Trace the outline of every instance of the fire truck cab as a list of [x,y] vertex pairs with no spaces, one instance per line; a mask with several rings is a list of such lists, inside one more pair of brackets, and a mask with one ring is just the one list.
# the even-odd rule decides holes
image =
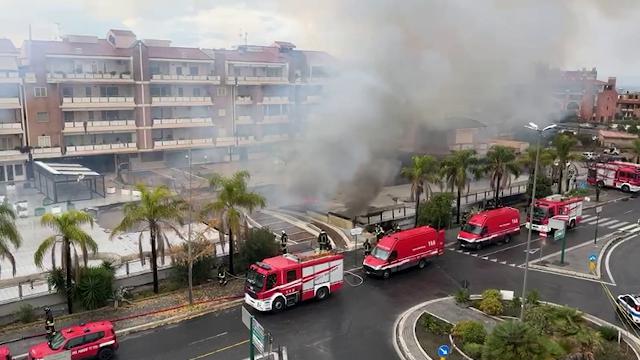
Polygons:
[[278,312],[301,301],[313,299],[324,300],[332,293],[340,289],[343,283],[343,255],[325,252],[318,254],[287,254],[265,259],[252,265],[248,272],[245,290],[245,302],[259,311],[271,311]]
[[619,161],[610,161],[612,162],[600,163],[596,163],[591,165],[588,170],[587,180],[589,184],[601,187],[607,187],[618,188],[625,192],[635,192],[640,191],[640,165],[632,163]]
[[579,197],[566,198],[561,195],[553,195],[536,200],[534,205],[533,216],[528,213],[526,227],[532,227],[532,230],[546,233],[550,231],[549,225],[549,219],[554,218],[562,220],[566,222],[568,228],[572,228],[579,224],[582,219],[583,198]]

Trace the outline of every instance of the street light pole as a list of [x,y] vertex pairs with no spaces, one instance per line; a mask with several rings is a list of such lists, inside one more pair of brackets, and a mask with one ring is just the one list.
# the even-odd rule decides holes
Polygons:
[[192,152],[190,147],[188,151],[189,179],[188,183],[189,191],[188,198],[189,196],[188,213],[188,239],[187,243],[188,261],[188,294],[189,304],[192,305],[193,303],[193,276],[192,272],[193,268],[192,249],[192,243],[191,245],[192,237]]

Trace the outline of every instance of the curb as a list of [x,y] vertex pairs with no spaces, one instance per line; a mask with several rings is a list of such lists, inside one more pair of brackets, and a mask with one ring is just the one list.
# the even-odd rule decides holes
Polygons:
[[598,202],[592,205],[590,205],[583,207],[583,210],[587,210],[592,209],[599,206],[606,205],[612,203],[614,203],[618,201],[622,201],[624,199],[631,199],[632,196],[630,195],[626,196],[624,196],[614,199],[601,202]]

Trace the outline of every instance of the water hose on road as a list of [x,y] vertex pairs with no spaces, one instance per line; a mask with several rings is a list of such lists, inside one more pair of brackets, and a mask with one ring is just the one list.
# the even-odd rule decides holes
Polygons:
[[357,287],[362,285],[364,282],[364,280],[362,276],[356,274],[349,270],[347,270],[343,272],[356,278],[356,281],[354,282],[348,281],[346,276],[344,279],[344,281],[348,284],[353,287]]

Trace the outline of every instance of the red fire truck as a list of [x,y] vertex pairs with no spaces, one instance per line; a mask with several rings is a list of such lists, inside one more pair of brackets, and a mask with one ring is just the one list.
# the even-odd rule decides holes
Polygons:
[[512,235],[517,235],[520,231],[520,214],[517,209],[509,207],[485,210],[473,215],[461,229],[457,237],[459,247],[465,247],[479,249],[488,244],[500,241],[506,243],[510,242]]
[[620,189],[625,192],[635,192],[640,191],[640,165],[633,163],[618,161],[610,161],[612,162],[600,163],[594,163],[588,168],[587,180],[589,184],[601,187],[611,187]]
[[325,300],[331,293],[340,289],[343,284],[343,255],[329,252],[324,252],[319,254],[287,254],[265,259],[252,265],[249,270],[245,288],[245,302],[259,311],[271,311],[278,312],[301,301],[312,299]]
[[549,223],[549,219],[554,218],[562,220],[566,222],[568,228],[572,228],[579,224],[582,219],[583,198],[579,197],[564,197],[561,195],[552,195],[535,201],[532,222],[530,213],[527,217],[527,229],[531,226],[534,231],[545,233],[550,232]]

